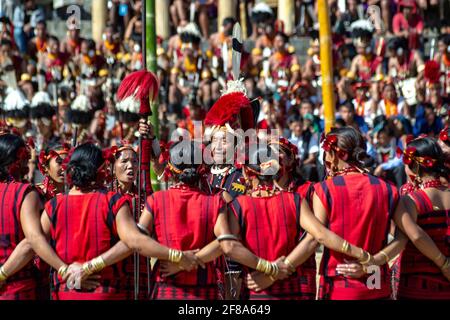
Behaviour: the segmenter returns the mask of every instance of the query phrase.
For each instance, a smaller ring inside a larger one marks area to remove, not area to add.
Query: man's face
[[[89,51],[89,46],[87,42],[83,41],[81,44],[81,53],[85,55],[87,55]]]
[[[412,9],[409,7],[403,7],[402,11],[404,16],[407,18],[410,17],[411,13],[412,13]]]
[[[222,130],[219,130],[212,136],[211,149],[214,161],[214,163],[219,164],[224,164],[231,163],[234,157],[234,139],[232,135]]]
[[[309,103],[302,103],[301,105],[300,112],[302,117],[303,117],[307,114],[313,114],[313,108],[312,104],[308,102]]]
[[[50,40],[48,46],[48,47],[50,51],[50,53],[55,54],[59,51],[59,44],[58,42],[54,40]]]
[[[343,105],[340,109],[340,113],[341,117],[346,123],[347,124],[351,123],[353,120],[354,115],[352,111],[350,111],[348,107],[344,106]]]
[[[280,36],[276,36],[278,37],[275,37],[274,44],[275,49],[279,51],[280,50],[284,49],[285,45],[284,39]]]
[[[296,121],[291,124],[292,129],[292,133],[293,132],[295,136],[299,137],[302,133],[302,122],[300,121]]]
[[[436,115],[433,109],[429,108],[426,108],[425,111],[425,117],[429,125],[433,124],[436,118]]]
[[[389,139],[390,141],[388,134],[384,132],[380,132],[378,135],[377,144],[380,147],[386,147],[389,143]]]
[[[35,3],[35,1],[33,0],[29,0],[25,1],[25,6],[26,10],[34,9]]]
[[[40,23],[38,24],[37,25],[35,29],[36,31],[36,35],[38,38],[42,38],[44,37],[46,33],[46,29],[44,24]]]
[[[231,36],[232,34],[233,28],[233,24],[231,23],[227,23],[225,26],[224,24],[223,31],[226,36]]]
[[[0,48],[0,55],[2,55],[4,57],[9,57],[11,52],[11,46],[8,44],[3,44]]]
[[[383,93],[385,99],[392,101],[394,101],[396,97],[396,93],[394,87],[391,85],[387,85],[384,90]]]

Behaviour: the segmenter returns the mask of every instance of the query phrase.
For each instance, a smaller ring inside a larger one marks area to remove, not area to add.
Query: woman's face
[[[137,156],[135,152],[131,150],[125,150],[120,153],[119,158],[115,161],[114,166],[114,171],[117,179],[120,183],[129,184],[133,183],[135,181],[138,168],[138,161]]]
[[[62,166],[63,161],[66,157],[68,155],[60,155],[57,157],[52,157],[49,162],[48,169],[48,174],[50,178],[54,181],[59,184],[63,184],[64,182],[64,174]]]

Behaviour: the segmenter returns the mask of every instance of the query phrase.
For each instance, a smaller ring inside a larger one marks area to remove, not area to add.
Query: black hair
[[[66,123],[72,123],[80,125],[89,125],[92,120],[94,116],[94,112],[93,111],[87,112],[75,110],[68,108],[66,112],[66,120],[65,118]]]
[[[44,152],[47,154],[49,154],[50,151],[56,151],[60,150],[64,148],[63,144],[59,141],[55,140],[48,143],[44,149]]]
[[[268,146],[263,146],[259,145],[255,148],[250,147],[248,151],[248,157],[246,161],[246,167],[250,169],[251,171],[255,171],[259,173],[263,173],[264,170],[260,167],[263,162],[274,160],[279,163],[279,155],[277,151],[272,147]],[[263,181],[271,181],[278,178],[282,170],[274,168],[272,171],[266,171],[262,174],[256,174],[258,180]],[[251,173],[255,174],[254,172]]]
[[[193,141],[187,141],[179,141],[172,145],[169,151],[170,155],[170,162],[172,166],[181,171],[182,172],[178,174],[174,173],[176,180],[191,186],[196,186],[200,179],[200,175],[198,171],[201,164],[196,164],[195,158],[202,159],[202,149],[198,143]]]
[[[2,134],[0,137],[0,181],[6,181],[9,175],[7,170],[8,166],[15,162],[18,158],[17,159],[17,154],[20,148],[25,147],[25,143],[23,139],[19,136],[12,134]]]
[[[233,26],[236,22],[236,19],[232,17],[227,17],[223,19],[222,26],[225,26],[229,24],[233,24]]]
[[[351,113],[355,113],[355,108],[352,102],[350,101],[348,101],[346,102],[339,107],[340,110],[343,107],[347,108]]]
[[[49,37],[48,35],[48,40],[51,41],[51,40],[56,42],[59,43],[60,42],[58,38],[52,35],[50,35]]]
[[[31,119],[35,119],[46,118],[50,119],[56,114],[56,110],[50,104],[46,103],[41,103],[35,107],[30,107],[29,110],[29,114]]]
[[[67,173],[70,175],[73,185],[80,188],[85,189],[90,187],[96,183],[98,170],[104,162],[103,154],[101,149],[95,145],[91,143],[86,143],[81,145],[76,148],[71,156],[70,161],[67,168]]]
[[[87,45],[89,49],[94,49],[95,51],[96,45],[96,44],[94,40],[92,39],[84,39],[83,42],[85,42]]]
[[[405,51],[409,50],[408,49],[408,41],[406,38],[402,37],[395,37],[388,41],[387,48],[390,50],[397,50],[400,48],[401,48]]]
[[[287,123],[290,125],[295,122],[301,122],[302,120],[301,116],[298,114],[294,114],[290,116],[289,116],[287,120]]]
[[[275,37],[279,37],[278,36],[282,38],[284,43],[287,43],[285,44],[289,43],[289,38],[285,33],[281,32],[277,32],[275,36]]]
[[[180,34],[180,38],[183,44],[184,43],[191,43],[195,45],[199,45],[201,42],[201,37],[199,37],[199,36],[189,32],[183,32]]]
[[[251,20],[252,22],[257,24],[261,23],[265,23],[271,21],[274,17],[272,13],[264,11],[253,11],[251,14]]]
[[[37,21],[36,24],[36,25],[40,24],[44,25],[45,29],[47,26],[46,25],[46,21],[43,19],[41,19]]]
[[[134,123],[138,122],[140,118],[139,114],[135,113],[122,111],[117,111],[116,109],[116,116],[119,121],[126,123]]]
[[[365,141],[361,133],[354,128],[349,126],[347,126],[340,128],[334,128],[328,133],[338,136],[337,146],[342,150],[347,152],[349,156],[347,160],[348,163],[353,164],[360,168],[366,168],[371,167],[374,163],[374,159],[367,154],[367,146]]]
[[[427,137],[414,140],[408,144],[408,147],[412,147],[416,149],[414,156],[419,157],[429,157],[437,162],[431,167],[427,167],[420,165],[416,162],[413,162],[409,165],[412,171],[417,171],[420,176],[423,173],[429,174],[440,177],[448,178],[450,174],[450,169],[445,166],[445,157],[443,152],[439,145],[435,139],[430,137]]]
[[[0,46],[9,45],[11,48],[12,46],[12,42],[8,39],[4,39],[6,38],[2,39],[1,38],[0,45]]]

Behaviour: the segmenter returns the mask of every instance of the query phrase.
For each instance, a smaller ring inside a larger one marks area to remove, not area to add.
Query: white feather
[[[372,32],[374,31],[374,27],[372,23],[369,20],[361,19],[354,22],[350,25],[350,28],[351,32],[355,29],[361,29],[366,30],[370,32]]]
[[[136,100],[133,96],[131,96],[121,101],[117,104],[116,108],[118,111],[134,113],[139,113],[140,107],[140,101]]]
[[[226,89],[225,89],[222,91],[222,95],[224,95],[236,92],[240,92],[244,94],[245,95],[247,95],[247,91],[245,87],[245,85],[243,81],[244,79],[242,78],[238,80],[231,80],[227,82]]]
[[[178,31],[181,35],[181,33],[187,33],[196,36],[200,38],[202,37],[201,33],[197,25],[196,24],[191,22],[192,23],[188,23],[185,27],[179,29]]]
[[[30,107],[35,108],[40,104],[47,104],[51,105],[51,100],[50,96],[47,92],[43,91],[40,91],[36,93],[32,99]]]
[[[6,111],[19,110],[23,109],[26,105],[29,105],[29,101],[26,98],[24,94],[18,89],[10,89],[5,92],[7,93],[6,97],[4,101],[4,110]]]
[[[70,109],[84,112],[89,112],[92,108],[91,104],[88,97],[84,95],[80,95],[74,100]]]
[[[273,15],[273,11],[269,5],[266,5],[268,4],[264,2],[260,2],[254,6],[252,10],[252,13],[258,13],[263,12],[268,13]]]

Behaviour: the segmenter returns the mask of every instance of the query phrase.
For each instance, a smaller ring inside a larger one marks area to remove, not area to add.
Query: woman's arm
[[[394,220],[397,225],[408,237],[421,253],[431,260],[441,269],[445,263],[447,258],[439,249],[430,237],[416,222],[418,213],[415,205],[412,199],[408,196],[405,196],[400,199],[394,215]]]
[[[315,215],[312,212],[306,201],[302,202],[300,221],[301,227],[314,237],[319,243],[334,251],[343,253],[359,260],[364,260],[364,263],[370,263],[373,258],[366,252],[360,248],[350,244],[345,240],[328,229],[319,221],[317,217],[326,217],[326,210],[316,193],[314,193],[313,203]]]
[[[257,270],[261,260],[266,261],[261,259],[255,255],[243,245],[240,241],[229,239],[226,240],[220,241],[220,245],[223,252],[232,259],[240,264],[245,265],[253,269]],[[216,226],[215,231],[216,236],[231,235],[238,237],[240,230],[238,222],[235,216],[230,211],[228,214],[224,214]],[[288,267],[283,261],[286,257],[280,257],[274,264],[278,265],[278,273],[274,279],[284,279],[290,275],[291,273]]]
[[[125,205],[118,211],[116,218],[117,229],[120,239],[130,248],[147,257],[152,257],[170,261],[171,256],[169,248],[160,244],[150,237],[141,233],[138,228],[130,213],[129,205]],[[191,251],[184,251],[181,256],[179,263],[182,268],[188,271],[190,271],[198,265],[202,263],[195,255],[195,252]],[[145,208],[143,215],[150,214]]]
[[[41,225],[40,216],[41,206],[39,197],[36,191],[32,191],[26,195],[21,208],[20,217],[23,231],[29,243],[35,252],[46,262],[56,270],[60,270],[63,267],[67,266],[60,258],[49,244],[47,240],[49,234],[45,234]],[[46,212],[44,210],[45,217],[48,221],[49,226],[50,222]]]
[[[19,271],[24,267],[30,262],[34,255],[34,251],[33,251],[31,246],[27,240],[28,239],[23,239],[16,247],[3,265],[1,269],[8,277],[10,277]],[[0,289],[2,284],[3,281],[0,281]]]

